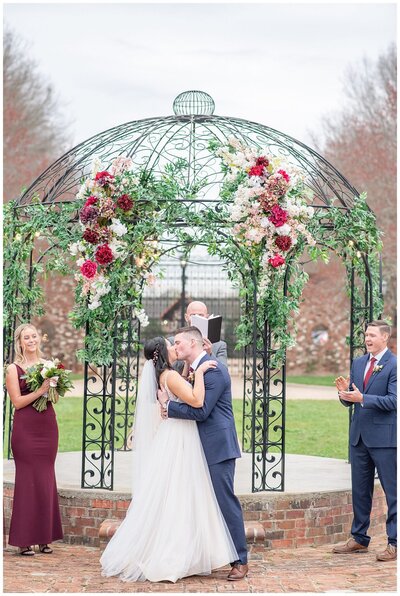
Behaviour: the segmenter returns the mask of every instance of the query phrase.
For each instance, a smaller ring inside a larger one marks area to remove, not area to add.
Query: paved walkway
[[[109,593],[152,592],[163,593],[220,592],[231,593],[330,592],[396,593],[396,562],[382,563],[376,561],[375,553],[385,548],[385,539],[379,538],[371,542],[370,552],[353,555],[332,555],[330,545],[316,548],[306,547],[295,549],[261,550],[250,563],[250,572],[245,580],[233,583],[226,580],[227,568],[215,572],[210,576],[194,576],[180,580],[175,584],[167,583],[125,583],[115,578],[102,578],[100,572],[99,549],[60,543],[54,543],[54,555],[37,554],[31,558],[19,556],[11,546],[4,552],[4,592],[55,593]]]

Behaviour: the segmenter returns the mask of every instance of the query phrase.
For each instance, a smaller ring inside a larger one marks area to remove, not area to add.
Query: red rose
[[[262,166],[266,167],[269,165],[269,161],[265,156],[261,156],[257,158],[256,162],[256,166]]]
[[[98,199],[96,198],[98,197],[90,196],[89,196],[84,205],[84,208],[92,205],[96,204]]]
[[[65,366],[61,363],[60,362],[57,366],[57,370],[58,369],[64,370],[65,368]]]
[[[133,206],[133,202],[131,198],[126,194],[124,194],[119,197],[117,201],[117,206],[124,211],[129,211]]]
[[[290,177],[284,170],[280,169],[277,173],[282,175],[282,177],[287,181],[285,182],[289,182],[290,178]]]
[[[101,265],[107,265],[111,263],[114,259],[114,257],[111,249],[108,244],[103,244],[96,249],[95,256],[96,261]]]
[[[267,218],[277,227],[279,227],[285,224],[288,218],[288,216],[287,212],[278,205],[274,205],[271,210],[271,215]]]
[[[278,248],[283,251],[288,251],[290,248],[292,244],[292,240],[291,240],[290,236],[284,235],[280,236],[279,236],[275,239],[275,243]]]
[[[114,177],[114,176],[107,171],[101,171],[103,172],[98,172],[95,177],[95,181],[101,186],[104,186],[108,184],[113,181]]]
[[[96,275],[97,271],[97,264],[94,262],[90,260],[86,260],[81,267],[80,270],[83,276],[89,279],[93,278]]]
[[[262,176],[264,171],[264,166],[262,165],[256,165],[251,168],[248,173],[249,177],[252,176]]]
[[[273,257],[268,259],[268,263],[273,267],[276,268],[284,264],[285,263],[285,259],[281,256],[279,255],[277,255]]]
[[[91,228],[86,228],[83,234],[83,239],[88,242],[92,244],[98,244],[100,239],[99,233],[95,230],[89,229]]]

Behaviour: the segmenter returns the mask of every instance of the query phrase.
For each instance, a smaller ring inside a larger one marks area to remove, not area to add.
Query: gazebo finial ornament
[[[215,103],[212,97],[203,91],[193,90],[183,92],[176,97],[173,103],[173,109],[176,116],[209,116],[213,114],[215,109]]]

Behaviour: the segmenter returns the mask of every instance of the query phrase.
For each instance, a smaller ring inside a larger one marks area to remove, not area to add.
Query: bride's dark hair
[[[157,382],[159,387],[160,387],[159,379],[162,372],[165,370],[172,369],[168,359],[168,353],[167,344],[165,338],[161,337],[156,337],[146,341],[144,347],[144,355],[147,360],[152,360],[155,368]]]

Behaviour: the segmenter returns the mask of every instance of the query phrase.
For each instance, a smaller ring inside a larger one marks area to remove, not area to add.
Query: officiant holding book
[[[227,367],[227,345],[225,341],[219,340],[212,343],[207,337],[203,337],[203,348],[210,356],[214,356],[217,360],[221,362]],[[210,316],[206,304],[199,301],[193,301],[188,304],[185,315],[185,319],[188,326],[193,325],[192,318],[194,315],[208,319]],[[174,337],[168,338],[168,339],[173,345],[174,341]]]

